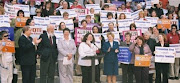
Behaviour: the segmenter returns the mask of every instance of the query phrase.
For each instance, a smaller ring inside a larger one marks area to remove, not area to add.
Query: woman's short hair
[[[87,17],[91,18],[91,15],[86,15],[85,19],[86,18],[89,18]]]
[[[66,30],[67,31],[70,33],[70,29],[69,28],[65,28],[63,31],[63,34]]]
[[[145,43],[145,41],[143,37],[142,36],[138,36],[134,39],[137,40],[138,39],[142,40],[142,45],[146,44]]]
[[[124,15],[125,20],[126,19],[126,15],[123,13],[122,12],[119,16],[119,20],[121,17],[121,15]]]
[[[135,29],[137,28],[135,24],[136,23],[132,23],[131,25],[130,23],[130,31],[133,26]]]
[[[98,30],[98,34],[99,32],[99,30],[98,25],[97,27],[96,25],[92,27],[92,32],[96,26]]]
[[[81,23],[82,24],[84,22],[88,23],[87,22],[86,20],[82,20]]]
[[[114,39],[114,34],[110,32],[108,32],[107,34],[107,38],[110,34]]]
[[[171,30],[172,32],[172,27],[175,27],[177,31],[177,25],[176,24],[172,24],[171,26]]]
[[[28,19],[26,22],[26,26],[30,26],[29,25],[33,19]]]
[[[24,11],[23,10],[19,10],[17,13],[17,15],[18,17],[20,13],[23,13],[23,18],[24,16]]]
[[[125,33],[125,36],[129,35],[131,38],[132,34],[130,32],[126,32],[128,33]]]
[[[4,34],[8,34],[8,32],[6,31],[1,31],[0,34],[0,40],[2,40]]]
[[[61,30],[61,25],[62,23],[66,24],[64,22],[60,22],[59,26],[59,30]]]
[[[88,36],[91,35],[92,35],[93,39],[91,42],[92,43],[96,42],[95,41],[94,35],[92,33],[89,33],[85,34],[85,36],[83,38],[82,42],[86,42]]]
[[[108,12],[107,15],[107,19],[108,17],[108,16],[112,16],[113,18],[113,13],[112,12]]]
[[[63,14],[63,18],[65,15],[69,15],[68,12],[64,12]]]

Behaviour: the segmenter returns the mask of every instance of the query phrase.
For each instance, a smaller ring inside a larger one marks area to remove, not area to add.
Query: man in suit
[[[54,83],[55,66],[55,64],[56,60],[57,62],[58,50],[57,51],[56,37],[54,35],[54,26],[52,25],[48,25],[47,28],[47,32],[45,32],[39,36],[41,37],[39,38],[42,38],[42,41],[39,43],[38,48],[38,54],[40,57],[40,83]]]
[[[18,42],[20,50],[20,62],[22,73],[22,79],[23,83],[35,83],[36,67],[36,52],[35,45],[41,42],[41,39],[38,40],[37,38],[32,39],[32,37],[30,37],[31,33],[31,30],[29,26],[25,26],[23,29],[23,33],[24,33],[20,38]]]

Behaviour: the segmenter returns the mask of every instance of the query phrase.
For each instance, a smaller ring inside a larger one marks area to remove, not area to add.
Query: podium
[[[95,83],[95,61],[96,59],[100,59],[100,58],[104,57],[104,55],[100,55],[96,56],[97,55],[93,56],[87,56],[81,59],[86,60],[91,60],[91,66],[92,70],[91,68],[92,72],[92,83]]]

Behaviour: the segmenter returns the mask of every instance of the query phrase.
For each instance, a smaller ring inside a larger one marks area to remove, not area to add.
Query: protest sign
[[[126,17],[126,19],[131,19],[131,12],[117,12],[117,19],[119,19],[120,14],[124,13]]]
[[[82,28],[75,28],[75,41],[76,45],[79,45],[82,41],[83,38],[85,34],[90,33],[92,32],[91,28],[84,29]]]
[[[119,42],[120,38],[119,32],[112,32],[114,35],[114,41],[115,41]],[[102,33],[103,37],[104,37],[105,41],[108,41],[107,33]]]
[[[100,23],[102,23],[102,32],[103,32],[107,30],[108,30],[109,27],[108,26],[109,23],[113,23],[114,25],[114,31],[117,31],[116,20],[114,19],[108,20],[110,19],[105,19],[107,20],[104,20]]]
[[[142,32],[143,33],[147,31],[148,31],[148,29],[151,25],[152,24],[148,21],[140,20],[135,20],[135,24],[138,30],[139,28]]]
[[[89,23],[94,23],[94,14],[88,14],[84,15],[79,15],[78,19],[79,17],[78,21],[79,19],[79,27],[83,26],[81,25],[81,21],[86,19],[86,16],[89,15],[91,16],[91,22]]]
[[[131,33],[131,42],[134,42],[136,37],[139,36],[143,35],[142,34],[141,30],[133,30],[135,31],[130,30],[128,31],[123,31],[123,41],[125,41],[125,35],[127,32]]]
[[[16,27],[22,27],[26,26],[26,22],[28,18],[26,17],[16,17]]]
[[[131,57],[132,55],[129,49],[129,47],[119,47],[118,60],[120,62],[125,64],[129,64],[131,61]]]
[[[147,55],[149,56],[143,55],[135,55],[135,62],[134,66],[145,67],[149,67],[151,62],[151,56]]]
[[[121,34],[124,30],[125,31],[129,30],[130,24],[134,22],[133,19],[121,19],[123,20],[118,20],[118,25],[119,31]]]
[[[43,27],[31,26],[30,25],[31,31],[31,37],[34,38],[39,38],[40,35],[43,34]],[[46,30],[45,28],[44,30]]]
[[[160,19],[160,21],[159,19],[157,25],[158,29],[160,29],[164,27],[167,29],[171,28],[171,21],[168,19],[162,19],[164,20]]]
[[[174,63],[175,59],[175,55],[176,51],[175,48],[169,47],[155,47],[155,62],[162,63]]]
[[[56,42],[58,45],[58,41],[65,38],[64,37],[63,31],[55,31],[54,34],[56,37]],[[69,35],[69,39],[72,39],[71,35]]]
[[[67,19],[69,20],[61,20],[61,22],[64,22],[67,28],[69,28],[71,32],[74,32],[74,24],[72,19]]]
[[[105,10],[101,10],[100,15],[100,20],[101,22],[107,19],[107,13],[110,12],[113,14],[113,19],[115,19],[115,16],[116,12],[115,11]]]
[[[49,17],[38,17],[34,16],[33,18],[34,20],[35,26],[46,28],[49,23],[50,25]]]
[[[8,15],[0,15],[0,27],[10,27],[10,20]]]
[[[95,13],[96,14],[97,14],[101,11],[100,4],[86,4],[85,6],[89,11],[90,13],[90,9],[93,8]]]
[[[16,15],[19,10],[23,10],[24,12],[24,16],[26,17],[30,17],[30,10],[29,5],[25,5],[15,4],[17,5],[13,5],[16,13]]]
[[[101,46],[101,40],[100,39],[102,34],[100,33],[93,33],[95,40],[95,44],[100,50]]]
[[[8,5],[10,4],[5,3],[4,8],[5,12],[6,13],[4,14],[9,16],[9,18],[13,19],[11,18],[16,18],[17,14],[15,11],[15,9],[13,5]]]
[[[152,27],[156,26],[159,18],[157,17],[145,17],[145,19],[151,23],[150,26],[151,27]]]
[[[175,48],[176,52],[175,58],[180,58],[180,44],[170,44],[170,48],[171,47]]]
[[[2,48],[1,51],[4,52],[8,52],[15,53],[15,45],[14,41],[0,41],[0,47]]]
[[[64,12],[67,12],[69,14],[69,18],[73,18],[78,16],[77,15],[75,11],[75,9],[61,9],[59,10],[62,16]]]
[[[9,36],[8,38],[12,41],[14,41],[14,28],[12,27],[0,27],[0,31],[7,31]]]
[[[78,20],[80,15],[84,15],[88,14],[88,9],[81,9],[75,8],[77,9],[74,9],[77,15],[76,19]]]
[[[132,13],[131,14],[132,19],[137,20],[139,17],[139,12],[144,11],[141,9],[139,10],[138,10]]]

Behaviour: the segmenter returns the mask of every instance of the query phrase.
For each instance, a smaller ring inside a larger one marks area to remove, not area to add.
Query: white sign
[[[10,20],[8,15],[0,15],[0,27],[10,27]]]
[[[169,5],[173,6],[178,7],[178,6],[180,2],[180,0],[167,0],[169,1]]]
[[[175,61],[175,55],[176,51],[175,48],[169,47],[155,47],[155,53],[156,51],[155,56],[155,62],[162,63],[174,63]]]
[[[105,19],[107,20],[103,20],[102,23],[102,32],[106,31],[106,29],[107,31],[109,27],[108,26],[109,23],[113,22],[114,24],[114,30],[117,31],[116,22],[116,20],[114,19],[110,19],[112,20]]]
[[[134,19],[125,19],[121,20],[118,20],[118,24],[119,32],[122,33],[124,31],[131,30],[129,28],[131,23],[135,22],[132,20]]]
[[[81,22],[83,20],[85,20],[87,15],[90,15],[91,17],[91,23],[94,23],[94,14],[89,14],[85,15],[79,15],[78,19],[79,17],[78,21],[79,19],[79,27],[82,27]]]
[[[39,38],[40,35],[43,34],[43,28],[42,27],[30,26],[31,30],[31,37],[34,38]]]
[[[100,17],[101,23],[102,21],[107,19],[107,13],[110,12],[113,14],[113,19],[115,19],[115,15],[116,13],[117,12],[113,11],[101,10]]]
[[[123,13],[125,14],[126,18],[127,19],[131,19],[131,12],[117,12],[117,19],[119,19],[120,14]]]
[[[151,23],[151,26],[149,27],[153,27],[156,26],[159,18],[157,17],[145,17],[145,19]]]
[[[148,31],[148,29],[151,25],[152,24],[148,21],[140,20],[135,20],[135,24],[138,30],[139,28],[142,32],[143,33],[147,31]]]
[[[50,25],[49,17],[38,17],[34,16],[33,18],[35,23],[35,26],[42,27],[46,28],[49,23]]]
[[[64,12],[67,12],[69,14],[69,18],[77,17],[77,15],[75,11],[75,9],[60,9],[60,12],[62,16]]]
[[[101,11],[100,4],[87,4],[85,5],[86,7],[89,11],[90,13],[90,9],[92,8],[96,11],[93,12],[98,13]]]
[[[72,33],[74,30],[74,24],[72,19],[68,19],[70,20],[61,20],[61,22],[64,22],[67,28],[69,28]]]
[[[131,14],[132,19],[137,20],[139,17],[139,12],[144,10],[141,9],[139,10],[138,10],[132,13]]]
[[[102,34],[100,33],[94,33],[93,36],[94,34],[95,41],[95,45],[99,48],[101,48],[101,40],[100,39]]]
[[[115,41],[119,42],[120,36],[119,37],[119,32],[112,32],[114,35],[114,41]],[[108,33],[102,33],[103,37],[104,37],[105,41],[108,41],[107,34]]]
[[[175,48],[176,52],[176,54],[175,58],[180,58],[180,44],[170,44],[170,48],[171,47]]]
[[[15,9],[16,14],[19,10],[23,10],[24,12],[24,16],[26,17],[30,17],[30,10],[29,5],[22,5],[16,4],[18,5],[12,5],[16,8]]]

